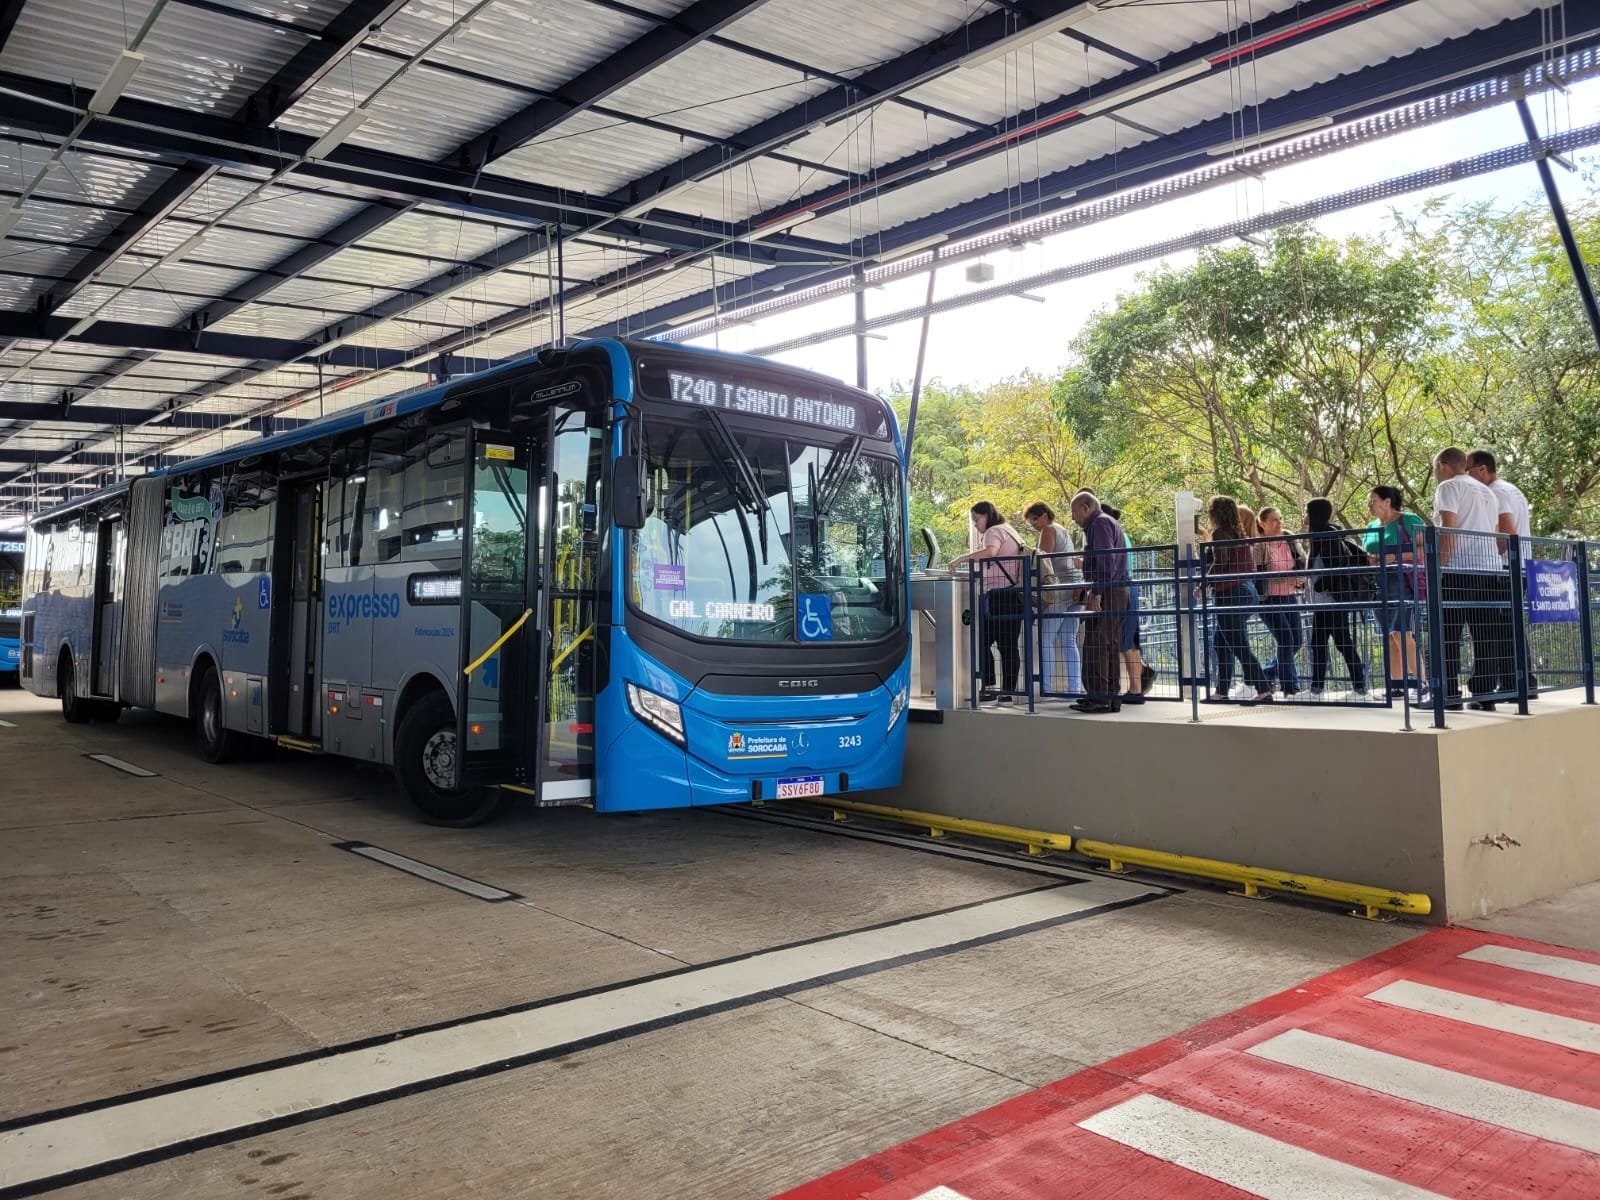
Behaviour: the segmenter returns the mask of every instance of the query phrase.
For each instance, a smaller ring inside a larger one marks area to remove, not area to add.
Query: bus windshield
[[[864,642],[884,638],[904,621],[903,533],[898,462],[893,457],[864,450],[859,436],[841,438],[789,428],[778,434],[737,429],[712,410],[681,420],[647,419],[645,441],[656,509],[632,541],[630,601],[637,610],[692,637],[759,642]]]

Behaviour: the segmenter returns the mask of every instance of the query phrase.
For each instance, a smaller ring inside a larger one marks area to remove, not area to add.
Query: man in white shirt
[[[1524,494],[1514,484],[1498,477],[1496,456],[1490,451],[1478,448],[1468,455],[1468,473],[1475,479],[1489,488],[1495,496],[1498,507],[1498,530],[1503,536],[1498,540],[1503,553],[1509,550],[1509,535],[1517,535],[1524,540],[1531,537],[1531,508]],[[1517,688],[1513,671],[1501,677],[1497,691],[1513,691]],[[1525,561],[1531,554],[1530,548],[1525,543],[1522,547],[1522,557]],[[1530,674],[1529,683],[1530,694],[1536,691],[1537,681]],[[1512,635],[1509,627],[1505,632],[1508,638]]]
[[[1514,675],[1509,636],[1509,580],[1504,572],[1498,543],[1499,505],[1492,490],[1468,474],[1468,459],[1465,451],[1452,446],[1439,453],[1434,460],[1436,481],[1434,521],[1440,527],[1439,544],[1444,631],[1445,683],[1447,702],[1456,707],[1460,702],[1461,632],[1470,629],[1474,651],[1473,670],[1467,685],[1474,696],[1496,693],[1503,675]],[[1472,707],[1493,711],[1493,701],[1478,700]],[[1494,603],[1494,608],[1474,607]]]

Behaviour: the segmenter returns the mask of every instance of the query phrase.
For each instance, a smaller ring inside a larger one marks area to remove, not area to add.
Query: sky
[[[983,259],[996,269],[993,282],[977,285],[965,281],[966,261],[943,269],[936,282],[935,299],[1038,274],[1115,251],[1136,248],[1267,211],[1525,141],[1515,106],[1506,104],[1433,126],[1394,136],[1198,193],[1012,250],[1001,250]],[[980,386],[1024,372],[1054,373],[1068,362],[1070,341],[1092,316],[1138,285],[1138,276],[1163,264],[1180,268],[1195,259],[1188,253],[1033,290],[1044,302],[1008,297],[931,318],[924,382]],[[1395,213],[1415,214],[1434,197],[1459,202],[1490,201],[1507,208],[1531,200],[1545,202],[1535,166],[1526,165],[1321,218],[1315,226],[1330,237],[1380,236],[1393,227]],[[846,296],[719,332],[693,343],[744,352],[854,321],[854,299]],[[913,320],[875,331],[884,340],[868,339],[868,386],[876,391],[910,385],[914,376],[921,321]],[[1600,79],[1532,100],[1534,114],[1546,134],[1600,121]],[[856,370],[854,337],[847,336],[772,357],[854,383]],[[926,298],[926,273],[867,292],[867,316],[913,308]],[[1581,170],[1600,166],[1600,150],[1573,156],[1579,172],[1555,171],[1561,192],[1569,204],[1590,194]]]

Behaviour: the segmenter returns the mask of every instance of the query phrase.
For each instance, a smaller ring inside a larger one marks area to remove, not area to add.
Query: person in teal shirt
[[[1369,493],[1368,508],[1373,517],[1363,537],[1363,547],[1373,563],[1381,568],[1380,593],[1384,600],[1385,632],[1415,632],[1415,613],[1419,590],[1416,581],[1423,559],[1420,542],[1426,523],[1420,515],[1404,511],[1404,500],[1399,488],[1380,484]]]

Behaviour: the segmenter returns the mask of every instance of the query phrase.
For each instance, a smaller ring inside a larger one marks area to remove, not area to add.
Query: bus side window
[[[216,521],[216,547],[213,562],[213,573],[260,573],[267,570],[270,556],[276,488],[269,473],[261,471],[238,472],[226,482],[222,511]]]
[[[394,429],[375,434],[371,440],[367,473],[364,519],[365,533],[357,564],[370,565],[395,561],[401,557],[402,541],[402,512],[404,505],[404,480],[407,463],[407,442],[412,436],[405,431]]]
[[[408,561],[445,561],[459,558],[463,533],[462,509],[466,468],[464,430],[423,432],[413,446],[408,459],[404,480],[403,557]]]

